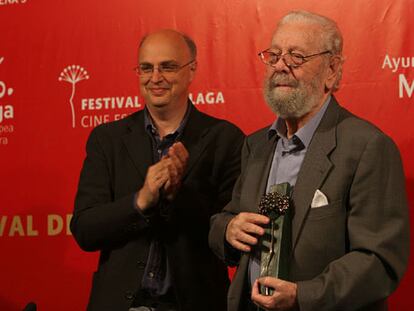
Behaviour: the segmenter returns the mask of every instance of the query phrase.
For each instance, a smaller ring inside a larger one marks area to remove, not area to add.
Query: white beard
[[[268,105],[274,113],[283,119],[298,119],[309,113],[317,104],[321,97],[319,89],[320,78],[318,74],[309,85],[304,85],[304,83],[290,78],[285,74],[278,74],[264,81],[264,97]],[[286,92],[277,88],[276,84],[284,84],[289,86],[292,88],[290,92]]]

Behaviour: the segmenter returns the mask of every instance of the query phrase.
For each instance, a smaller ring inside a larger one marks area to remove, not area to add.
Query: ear
[[[340,80],[342,73],[342,65],[343,61],[341,56],[339,55],[335,55],[331,57],[329,61],[329,65],[327,71],[327,76],[325,82],[325,90],[328,92],[332,92],[335,86],[337,81]]]
[[[194,61],[190,66],[190,70],[194,72],[196,71],[198,63],[196,62],[198,61]]]
[[[198,65],[197,61],[193,61],[195,62],[191,64],[189,70],[190,68],[190,77],[191,81],[193,80],[197,69],[197,65]]]

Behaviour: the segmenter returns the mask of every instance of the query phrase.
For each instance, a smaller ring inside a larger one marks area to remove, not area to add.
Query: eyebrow
[[[167,65],[172,64],[176,65],[180,64],[176,61],[174,60],[164,60],[166,61],[161,61],[161,62],[157,64],[162,65]],[[153,65],[155,64],[145,61],[143,62],[138,63],[141,65]]]
[[[287,51],[290,52],[295,51],[299,51],[304,53],[306,52],[302,47],[296,46],[292,46],[288,47]],[[272,44],[271,49],[274,49],[282,51],[283,49],[275,45],[273,45]]]

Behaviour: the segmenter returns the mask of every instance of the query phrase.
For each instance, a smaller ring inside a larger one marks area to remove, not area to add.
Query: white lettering
[[[402,60],[402,68],[410,68],[408,67],[413,66],[414,68],[414,57],[410,58],[411,57],[403,57]]]
[[[404,74],[400,74],[399,77],[399,98],[403,98],[404,96],[404,90],[410,99],[414,91],[414,80],[412,81],[411,86],[408,83]]]
[[[104,114],[106,115],[87,115],[82,117],[81,120],[81,126],[84,128],[92,128],[103,123],[106,123],[110,121],[109,114]]]
[[[13,106],[9,105],[4,106],[0,105],[0,122],[1,124],[4,119],[10,119],[14,118],[14,110]]]
[[[384,59],[383,66],[382,64],[382,68],[383,70],[386,66],[390,69],[393,70],[393,68],[391,60],[388,54],[387,53]]]
[[[413,67],[414,69],[414,57],[395,57],[389,58],[391,57],[387,54],[385,57],[382,65],[382,69],[386,68],[386,67],[392,71],[394,74],[398,69],[402,68],[406,68]]]
[[[117,108],[121,108],[123,107],[124,97],[116,97],[116,104]]]
[[[124,114],[115,114],[114,116],[114,120],[119,120],[124,118],[129,114],[122,113]]]
[[[27,2],[29,0],[0,0],[0,5],[18,4],[23,4]]]
[[[88,104],[88,100],[86,99],[82,99],[81,102],[81,109],[84,110],[87,108]]]
[[[0,81],[0,98],[3,98],[6,92],[6,86],[4,82],[2,81]]]
[[[204,97],[202,93],[199,93],[196,100],[196,104],[205,104]]]
[[[125,103],[125,108],[132,108],[134,107],[134,103],[131,97],[127,97],[126,104]]]
[[[206,102],[209,104],[214,104],[215,102],[215,98],[214,96],[215,94],[211,92],[208,92],[206,95]]]
[[[0,0],[0,5],[16,4],[19,4],[19,0]],[[20,4],[21,2],[22,4],[28,1],[26,0],[20,0]]]
[[[204,94],[200,92],[197,95],[195,99],[192,93],[189,94],[189,98],[195,105],[208,103],[206,104],[218,104],[223,103],[225,102],[223,94],[220,90],[219,92],[216,93],[212,92],[208,92]]]
[[[216,99],[216,103],[224,103],[225,101],[224,102],[224,97],[222,92],[218,92]]]
[[[100,110],[104,109],[107,110],[112,109],[135,108],[140,108],[141,104],[138,101],[138,96],[133,97],[129,96],[127,97],[112,97],[94,98],[82,99],[81,104],[82,110]]]
[[[400,58],[397,59],[393,58],[392,59],[394,67],[394,69],[392,71],[393,73],[397,71],[399,66],[400,60]]]

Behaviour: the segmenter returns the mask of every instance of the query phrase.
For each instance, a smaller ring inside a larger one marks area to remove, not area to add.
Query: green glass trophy
[[[290,201],[291,187],[289,183],[281,183],[270,187],[270,192],[263,196],[259,204],[259,213],[264,215],[270,218],[270,222],[265,228],[265,233],[261,239],[261,254],[260,277],[270,276],[286,280],[288,277],[289,259],[291,244],[291,216]],[[260,286],[260,292],[264,295],[272,295],[273,289],[264,286]]]

